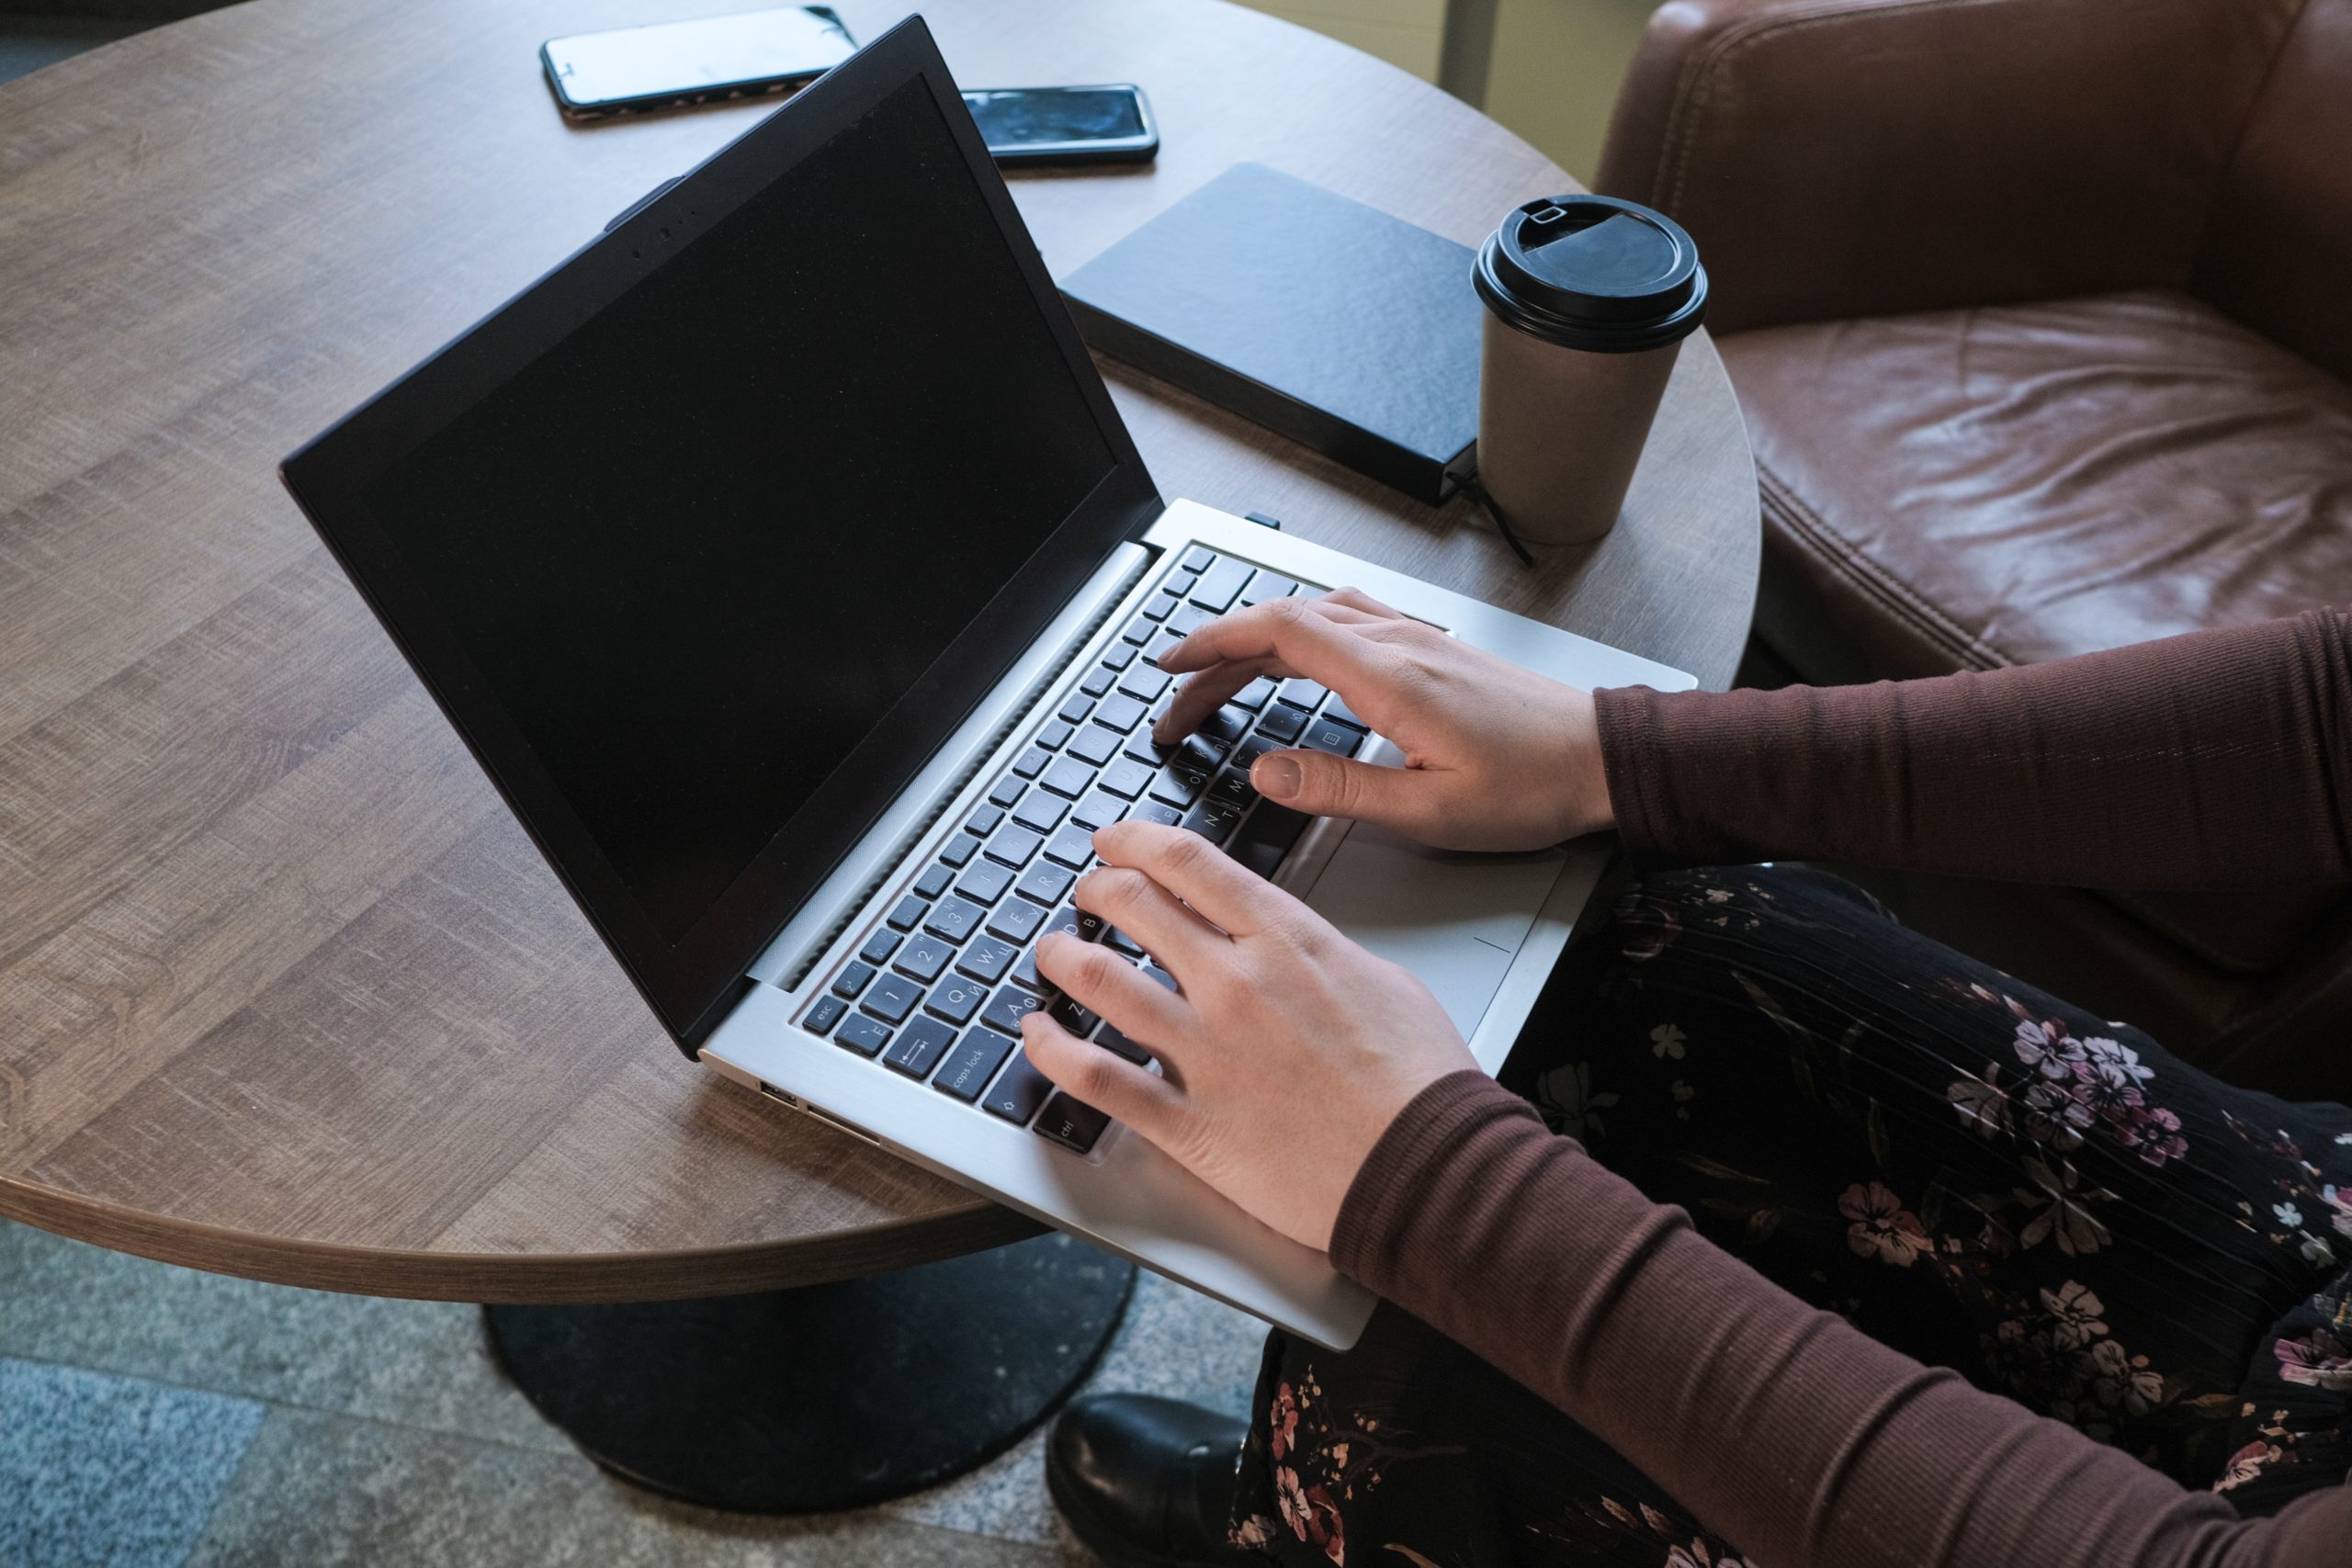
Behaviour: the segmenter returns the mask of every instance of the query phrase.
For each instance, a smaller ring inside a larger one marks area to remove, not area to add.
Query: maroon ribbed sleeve
[[[1670,694],[1627,687],[1596,694],[1604,764],[1620,833],[1629,844],[1690,864],[1809,858],[2063,885],[2140,888],[2301,885],[2352,880],[2352,616],[2327,609],[2295,618],[2199,633],[2040,665],[1866,686]]]
[[[2220,1496],[2187,1491],[2125,1454],[1886,1348],[1832,1314],[1807,1306],[1698,1236],[1681,1210],[1654,1204],[1566,1139],[1552,1135],[1521,1100],[1468,1069],[1430,1085],[1400,1113],[1355,1179],[1337,1224],[1330,1256],[1340,1270],[1437,1327],[1591,1429],[1762,1568],[2344,1568],[2352,1556],[2352,1487],[2303,1497],[2272,1518],[2242,1520]]]

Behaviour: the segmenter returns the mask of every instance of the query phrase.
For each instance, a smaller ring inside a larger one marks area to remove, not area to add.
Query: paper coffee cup
[[[1623,199],[1574,194],[1532,201],[1510,213],[1476,258],[1473,281],[1485,306],[1476,466],[1486,495],[1514,535],[1528,542],[1563,544],[1597,539],[1614,525],[1682,340],[1701,325],[1707,299],[1707,279],[1689,234],[1664,215]]]

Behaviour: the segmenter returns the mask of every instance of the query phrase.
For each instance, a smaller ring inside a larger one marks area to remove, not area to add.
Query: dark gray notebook
[[[1060,288],[1091,345],[1276,431],[1427,502],[1442,502],[1470,470],[1476,423],[1481,305],[1472,287],[1473,252],[1458,243],[1266,166],[1241,163],[1169,209],[1064,280]]]

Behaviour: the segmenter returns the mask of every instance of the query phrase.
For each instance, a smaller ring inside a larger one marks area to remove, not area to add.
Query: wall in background
[[[1589,183],[1597,166],[1611,106],[1656,0],[1498,0],[1494,43],[1483,107],[1487,113],[1540,150],[1580,181]]]
[[[1379,57],[1427,81],[1436,81],[1446,0],[1239,0],[1239,3],[1329,36]]]
[[[1581,180],[1589,181],[1594,172],[1616,89],[1656,0],[1483,0],[1494,6],[1492,44],[1482,108]],[[1429,81],[1436,81],[1447,0],[1240,0],[1247,5],[1352,44]]]

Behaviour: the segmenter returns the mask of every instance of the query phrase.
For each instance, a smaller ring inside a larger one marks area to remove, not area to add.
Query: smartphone
[[[813,5],[762,10],[559,38],[547,41],[540,50],[544,69],[563,113],[574,118],[587,118],[777,93],[812,79],[854,52],[855,45],[841,17],[829,6]]]
[[[989,152],[1000,164],[1086,164],[1149,162],[1159,148],[1157,128],[1144,94],[1133,85],[968,90],[963,93]]]

